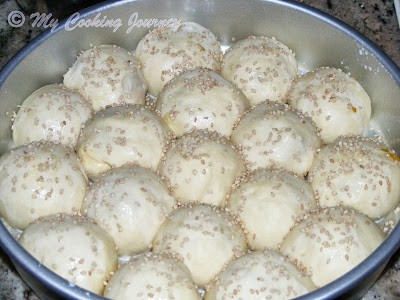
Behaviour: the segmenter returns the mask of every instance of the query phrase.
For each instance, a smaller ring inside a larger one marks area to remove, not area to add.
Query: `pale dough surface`
[[[221,69],[221,73],[223,77],[235,83],[243,92],[253,106],[265,100],[276,101],[286,103],[286,95],[293,81],[297,75],[298,68],[295,55],[288,47],[274,38],[269,38],[261,36],[251,36],[234,44],[224,55]]]
[[[311,166],[317,151],[321,146],[321,141],[317,129],[310,119],[291,109],[286,105],[268,101],[260,103],[243,116],[238,124],[235,128],[231,137],[232,142],[242,149],[244,157],[249,163],[249,170],[256,170],[257,168],[276,167],[280,167],[285,168],[301,176],[305,175]]]
[[[347,207],[337,207],[323,208],[311,212],[307,214],[296,224],[283,241],[280,248],[281,252],[295,262],[309,274],[317,287],[327,284],[343,275],[355,267],[371,254],[384,240],[385,236],[382,230],[371,220],[367,216]]]
[[[239,152],[235,149],[230,141],[214,132],[199,130],[188,133],[180,138],[167,150],[164,158],[160,166],[160,170],[165,179],[174,197],[181,203],[193,202],[197,201],[203,203],[218,205],[222,205],[231,186],[234,182],[245,170],[245,164]]]
[[[127,104],[122,106],[113,107],[97,112],[92,119],[87,122],[79,138],[77,148],[77,153],[90,178],[94,178],[101,173],[113,168],[119,167],[125,164],[137,164],[146,168],[156,170],[163,154],[163,150],[169,141],[170,137],[170,133],[166,126],[157,114],[144,106],[138,105]]]
[[[70,282],[95,293],[102,294],[104,287],[103,282],[109,278],[111,273],[117,268],[118,258],[113,239],[103,230],[92,221],[83,217],[62,215],[53,215],[38,220],[27,227],[22,234],[19,240],[20,244],[42,264]]]
[[[14,144],[17,146],[35,141],[45,140],[75,148],[81,128],[91,115],[91,107],[89,102],[81,95],[77,92],[68,89],[64,86],[60,84],[51,84],[40,88],[27,97],[24,101],[16,116],[12,127]]]
[[[61,213],[67,213],[71,214],[79,211],[85,196],[88,181],[83,168],[78,158],[73,150],[67,147],[56,144],[44,142],[35,142],[9,150],[0,159],[0,212],[3,218],[11,225],[22,230],[31,222],[40,217],[52,214]]]
[[[192,281],[190,273],[183,263],[167,255],[159,254],[143,253],[129,261],[128,263],[120,266],[111,279],[105,290],[104,296],[111,299],[127,300],[136,299],[148,300],[149,299],[164,299],[187,300],[200,300],[201,298],[194,283]]]
[[[391,156],[386,147],[370,139],[357,136],[338,138],[335,142],[324,147],[317,155],[309,174],[309,179],[315,193],[321,205],[329,206],[342,205],[350,206],[369,216],[371,219],[378,219],[384,217],[396,208],[400,200],[400,165],[399,160]]]
[[[142,64],[144,76],[148,83],[149,91],[153,96],[157,96],[161,91],[165,84],[175,76],[184,71],[202,67],[211,69],[217,71],[220,69],[220,63],[222,56],[220,45],[213,33],[199,24],[192,22],[182,22],[177,26],[169,26],[156,28],[148,33],[139,43],[136,49],[136,56]]]
[[[150,248],[154,237],[159,228],[173,208],[176,203],[173,197],[169,195],[168,190],[162,182],[160,177],[153,171],[136,166],[127,166],[110,170],[96,178],[90,187],[81,210],[89,217],[93,218],[97,224],[110,234],[113,238],[118,248],[118,254],[121,256],[126,256],[138,254]]]
[[[309,276],[303,273],[293,264],[286,258],[277,252],[272,250],[266,250],[264,251],[257,251],[246,254],[228,264],[226,268],[218,275],[206,291],[205,300],[220,300],[259,299],[264,299],[279,300],[296,298],[309,292],[316,289]]]
[[[188,268],[195,283],[200,286],[206,285],[213,277],[219,273],[225,264],[234,258],[241,255],[245,251],[247,247],[244,233],[233,217],[229,215],[222,209],[203,204],[196,205],[177,208],[161,227],[154,240],[153,247],[154,253],[164,252],[176,255],[181,259]]]
[[[94,110],[97,111],[104,108],[108,105],[129,103],[136,104],[144,104],[147,88],[147,84],[142,73],[140,64],[134,55],[128,51],[118,46],[112,45],[100,45],[87,50],[81,53],[72,67],[67,72],[64,76],[64,83],[68,88],[77,90],[90,101]]]
[[[368,95],[361,85],[352,77],[340,70],[333,68],[321,68],[314,71],[309,72],[297,78],[293,84],[287,97],[289,105],[310,117],[321,130],[321,137],[325,143],[333,142],[336,138],[342,135],[357,134],[362,134],[369,122],[371,115],[371,101]]]
[[[195,129],[206,129],[218,132],[221,135],[229,137],[232,132],[233,126],[241,115],[250,107],[247,99],[239,89],[232,83],[226,80],[212,70],[200,68],[193,70],[184,72],[177,76],[165,85],[157,100],[157,109],[161,112],[161,116],[172,131],[178,136],[180,136]]]
[[[316,208],[317,205],[311,185],[304,179],[290,172],[283,169],[259,169],[243,177],[242,181],[236,185],[229,197],[227,207],[240,217],[246,230],[247,241],[250,247],[255,250],[263,250],[264,248],[277,249],[285,236],[294,224],[297,217],[310,209]]]

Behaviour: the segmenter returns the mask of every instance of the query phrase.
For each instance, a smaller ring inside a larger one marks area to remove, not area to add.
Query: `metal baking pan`
[[[310,70],[322,66],[338,67],[351,74],[361,83],[372,99],[372,109],[371,134],[379,134],[396,152],[400,154],[400,70],[382,50],[361,34],[344,23],[317,10],[292,1],[264,0],[208,0],[203,1],[189,0],[139,0],[135,1],[107,1],[75,14],[74,19],[70,18],[58,23],[58,27],[46,30],[15,55],[0,73],[0,155],[10,147],[12,122],[9,114],[14,111],[18,111],[18,107],[28,95],[41,86],[62,81],[62,76],[75,60],[79,51],[100,44],[116,44],[133,51],[140,40],[150,29],[139,25],[139,19],[177,19],[197,22],[209,29],[216,35],[225,48],[236,41],[251,35],[274,36],[294,50],[302,70]],[[0,245],[9,256],[23,278],[42,299],[105,299],[69,283],[40,264],[21,247],[0,221]],[[380,247],[357,267],[337,280],[299,299],[359,298],[377,278],[390,258],[400,246],[400,229],[398,225]],[[87,21],[99,14],[109,20],[120,20],[121,27],[102,27],[88,26],[78,26],[78,19]]]

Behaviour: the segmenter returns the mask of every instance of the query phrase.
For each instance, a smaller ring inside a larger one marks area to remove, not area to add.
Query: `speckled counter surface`
[[[396,64],[400,66],[400,32],[398,23],[395,12],[393,0],[300,0],[299,2],[312,6],[340,19],[358,30],[369,38],[379,46],[393,59]],[[7,17],[9,13],[14,10],[21,10],[15,0],[0,0],[0,68],[21,48],[39,33],[43,28],[33,28],[28,24],[18,28],[12,28],[7,23]],[[6,255],[0,250],[0,299],[39,299],[22,280]],[[378,280],[363,298],[364,300],[381,299],[400,299],[400,251],[398,251],[391,260],[382,275]]]

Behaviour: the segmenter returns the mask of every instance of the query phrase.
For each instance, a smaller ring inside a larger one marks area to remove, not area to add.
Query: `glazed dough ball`
[[[258,251],[246,254],[235,260],[230,262],[224,270],[214,279],[212,284],[207,289],[205,296],[205,300],[237,299],[273,299],[278,300],[295,298],[312,291],[316,288],[309,277],[298,269],[286,258],[277,252],[270,250],[262,251]]]
[[[15,118],[12,128],[13,130],[13,140],[16,147],[25,144],[35,141],[45,140],[75,148],[82,125],[89,119],[91,112],[91,106],[79,93],[69,90],[60,84],[51,84],[38,89],[25,99]]]
[[[300,219],[297,224],[293,227],[284,240],[281,245],[281,252],[295,262],[311,275],[313,282],[319,287],[329,283],[343,275],[355,267],[373,252],[384,240],[385,236],[381,229],[371,220],[363,214],[351,208],[335,206],[337,207],[322,208],[310,212]]]
[[[235,144],[243,150],[244,157],[249,163],[248,167],[252,170],[275,166],[282,167],[302,176],[307,173],[312,164],[315,155],[321,144],[317,129],[313,124],[310,119],[303,116],[297,112],[292,110],[286,105],[266,101],[261,103],[255,107],[249,112],[243,116],[233,132],[231,139]]]
[[[291,85],[297,74],[298,69],[295,55],[287,46],[273,38],[251,36],[234,44],[224,55],[221,69],[221,73],[223,77],[235,83],[241,89],[252,105],[254,105],[266,100],[286,102],[286,95]]]
[[[245,170],[245,165],[239,153],[227,139],[222,137],[216,133],[203,130],[188,133],[177,140],[167,151],[160,166],[161,173],[166,180],[167,184],[173,195],[179,203],[198,202],[218,205],[222,205],[231,186],[234,182]]]
[[[178,136],[180,136],[194,129],[206,129],[215,131],[224,136],[231,136],[233,125],[249,106],[248,101],[241,91],[230,82],[229,82],[211,70],[199,68],[191,71],[183,72],[167,83],[157,98],[157,109],[161,112],[161,116],[172,131]]]
[[[108,105],[129,103],[136,104],[144,104],[147,88],[147,84],[143,76],[139,62],[131,53],[121,47],[108,45],[100,45],[87,50],[83,52],[78,56],[77,60],[64,76],[64,83],[68,88],[77,90],[91,102],[93,109],[97,111],[104,108]]]
[[[201,299],[196,286],[192,281],[190,273],[183,263],[165,254],[158,254],[144,253],[135,257],[126,264],[122,265],[115,273],[108,284],[105,290],[104,296],[111,299],[127,300],[136,299],[165,299],[188,300],[199,300]]]
[[[214,70],[219,70],[222,57],[220,46],[215,36],[209,30],[194,22],[181,22],[179,26],[171,26],[159,27],[149,32],[139,43],[136,49],[136,55],[143,67],[143,74],[148,83],[150,93],[155,96],[159,94],[166,83],[181,72],[201,67],[208,68]]]
[[[175,210],[163,224],[155,237],[153,245],[153,250],[155,253],[164,252],[176,255],[181,259],[188,268],[195,283],[200,286],[206,285],[213,277],[219,273],[225,264],[234,258],[239,256],[247,249],[245,236],[241,228],[237,223],[235,219],[222,209],[203,204],[193,206],[181,207]]]
[[[112,236],[118,248],[118,255],[133,255],[138,254],[150,248],[154,237],[159,228],[173,208],[176,203],[174,199],[169,195],[168,191],[161,181],[160,177],[155,172],[136,166],[126,167],[110,170],[103,174],[96,179],[90,187],[83,205],[82,209],[88,217],[93,218],[95,222]]]
[[[321,205],[329,206],[342,205],[350,206],[358,210],[373,219],[377,219],[385,216],[395,209],[400,200],[400,166],[399,161],[393,158],[386,150],[386,146],[379,144],[373,140],[357,136],[339,138],[332,144],[325,146],[317,155],[309,174],[309,179],[315,193]]]
[[[285,170],[271,169],[260,169],[245,176],[242,180],[233,190],[228,200],[228,206],[232,212],[238,215],[242,221],[244,226],[248,244],[252,249],[261,250],[268,248],[278,249],[278,246],[294,224],[296,218],[307,210],[316,208],[316,203],[311,185],[305,180]]]
[[[34,142],[29,144],[17,147],[4,154],[0,159],[0,212],[2,217],[11,225],[19,229],[24,229],[32,221],[42,216],[59,213],[67,213],[71,214],[79,211],[85,196],[87,185],[87,179],[82,166],[78,158],[72,149],[56,144],[44,142]]]
[[[118,262],[118,257],[115,249],[115,245],[111,237],[91,220],[77,216],[57,215],[52,215],[38,220],[27,227],[22,234],[19,241],[22,246],[42,264],[70,282],[95,293],[102,294],[104,287],[103,282],[109,278],[110,273],[116,269]]]
[[[170,133],[160,118],[151,110],[143,106],[126,104],[122,106],[108,108],[95,114],[92,120],[87,123],[82,131],[78,141],[77,150],[78,155],[90,178],[92,178],[109,169],[119,167],[127,163],[136,164],[155,170],[159,163],[163,154],[163,150],[169,141],[170,137]]]
[[[325,143],[329,143],[341,135],[360,134],[365,130],[369,122],[371,114],[371,102],[369,96],[358,82],[347,74],[340,70],[332,68],[321,68],[297,78],[293,84],[289,92],[288,97],[289,104],[294,108],[311,117],[317,127],[321,129],[321,137]]]

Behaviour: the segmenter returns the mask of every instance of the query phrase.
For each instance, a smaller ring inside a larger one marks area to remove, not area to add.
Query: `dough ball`
[[[247,248],[245,236],[241,228],[233,218],[226,212],[222,209],[203,204],[193,206],[181,207],[175,210],[163,224],[156,235],[153,245],[153,251],[156,253],[163,252],[170,253],[176,256],[183,261],[190,271],[194,282],[200,286],[206,285],[213,277],[219,273],[225,264],[234,258],[240,256]]]
[[[259,104],[243,116],[233,132],[231,139],[236,145],[242,149],[244,157],[249,163],[248,168],[253,170],[275,166],[287,169],[301,176],[306,174],[311,166],[318,149],[321,147],[321,141],[317,129],[309,118],[303,116],[297,112],[290,109],[287,105],[267,101]]]
[[[85,100],[83,96],[76,92],[70,90],[59,84],[51,84],[38,89],[25,99],[15,118],[12,128],[13,130],[13,142],[17,146],[35,141],[45,140],[75,148],[82,125],[90,118],[91,112],[91,107],[88,101]]]
[[[72,149],[56,144],[44,142],[32,142],[32,143],[12,149],[3,155],[0,159],[0,212],[2,217],[11,225],[19,229],[24,229],[31,222],[40,217],[52,214],[61,213],[66,213],[71,214],[80,210],[85,195],[88,182],[86,176],[77,156]]]
[[[82,131],[78,141],[77,152],[90,178],[92,178],[103,172],[112,168],[116,168],[128,163],[137,164],[150,169],[156,170],[163,154],[163,151],[170,139],[170,133],[160,118],[152,111],[144,106],[127,104],[122,106],[108,108],[95,114],[92,120],[87,123]]]
[[[234,182],[245,170],[245,165],[239,153],[227,139],[222,137],[215,132],[211,132],[204,130],[200,130],[191,132],[181,137],[168,149],[162,162],[160,165],[161,173],[166,180],[168,186],[178,202],[182,203],[193,202],[198,202],[218,205],[222,205],[231,186]]]
[[[234,188],[228,200],[228,206],[242,221],[245,229],[248,244],[253,249],[258,250],[262,250],[266,248],[277,249],[285,236],[294,224],[296,218],[307,210],[316,208],[316,203],[311,185],[305,180],[283,169],[259,169],[244,177],[240,183]]]
[[[122,265],[115,273],[108,284],[105,290],[104,296],[111,299],[127,300],[136,299],[165,299],[188,300],[199,300],[201,299],[196,286],[192,281],[190,273],[183,263],[165,254],[158,254],[144,253],[135,257],[126,264]]]
[[[221,73],[223,77],[235,83],[243,92],[249,100],[252,106],[266,100],[286,102],[286,95],[291,85],[297,74],[298,68],[294,53],[287,46],[273,38],[251,36],[234,44],[224,55],[221,69]]]
[[[143,67],[143,74],[148,83],[150,93],[155,96],[159,94],[166,83],[181,72],[201,67],[208,68],[214,70],[219,70],[222,54],[219,43],[211,31],[194,22],[182,22],[177,26],[171,26],[159,27],[149,32],[139,43],[136,49],[136,55]]]
[[[160,178],[155,172],[136,166],[127,166],[108,171],[97,178],[90,187],[83,205],[82,209],[88,217],[93,218],[95,222],[112,236],[118,248],[118,255],[133,255],[138,254],[150,248],[155,235],[159,228],[173,208],[176,203],[174,199],[169,194],[167,189],[162,183]]]
[[[88,99],[91,101],[93,109],[97,111],[104,108],[108,105],[129,103],[136,104],[144,104],[147,90],[147,84],[143,76],[141,69],[140,64],[133,54],[122,48],[114,45],[100,45],[87,50],[83,52],[78,56],[77,60],[64,76],[64,83],[68,88],[77,90]]]
[[[206,129],[215,131],[224,136],[230,136],[234,125],[238,119],[249,107],[248,101],[241,91],[230,82],[226,80],[212,70],[200,68],[182,73],[167,83],[157,99],[157,108],[161,113],[162,118],[173,132],[178,136],[180,136],[194,129]]]
[[[311,278],[316,286],[320,287],[327,284],[343,275],[355,267],[367,257],[382,243],[385,238],[383,231],[371,220],[363,214],[351,208],[335,206],[337,207],[324,208],[318,209],[310,212],[301,218],[288,234],[282,243],[280,249],[283,254],[287,255],[308,273],[311,274]]]
[[[341,135],[360,134],[365,130],[369,122],[371,114],[371,102],[369,96],[360,84],[352,77],[340,70],[332,68],[321,68],[311,72],[307,73],[296,79],[291,88],[288,95],[289,104],[294,108],[311,117],[317,127],[321,129],[321,137],[325,143],[329,143]]]
[[[373,140],[357,136],[339,138],[333,143],[326,146],[317,155],[309,174],[309,179],[315,193],[321,205],[329,206],[342,205],[353,207],[373,219],[377,219],[385,216],[395,209],[400,200],[400,163],[387,150],[385,146],[379,144]]]
[[[57,215],[52,215],[38,220],[27,227],[22,234],[19,241],[22,246],[42,264],[70,282],[95,293],[102,294],[104,287],[103,282],[109,278],[110,273],[116,269],[118,262],[118,258],[112,238],[102,229],[93,222],[91,220],[77,216]]]
[[[269,299],[273,300],[292,299],[300,296],[312,291],[316,288],[309,277],[298,269],[286,258],[277,252],[272,250],[258,251],[246,254],[235,260],[230,262],[227,266],[215,279],[206,291],[205,300],[236,299]]]

